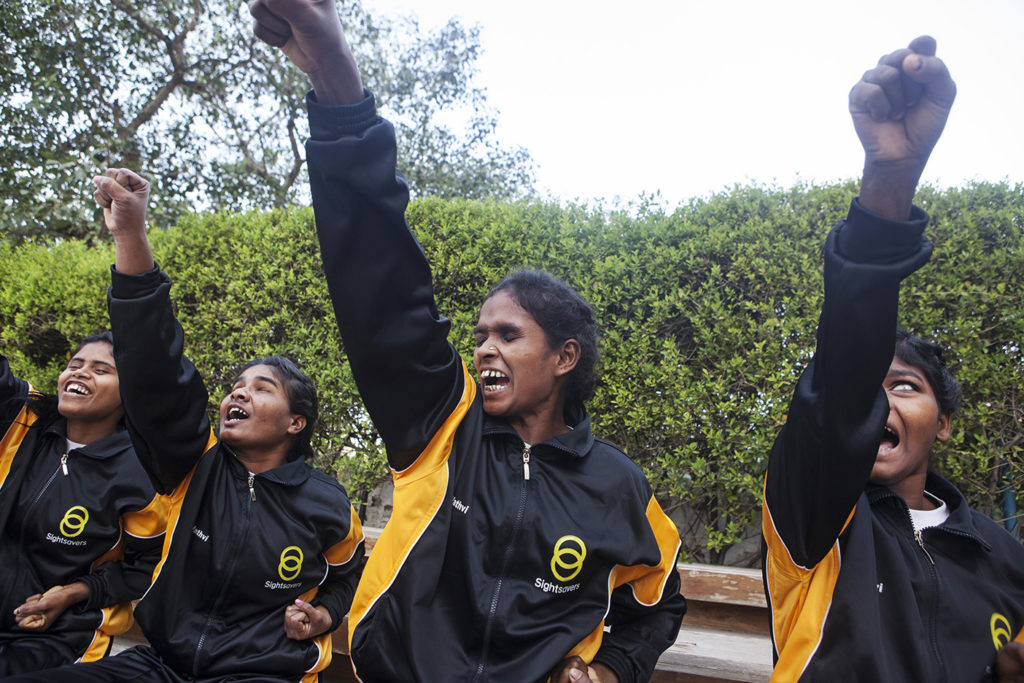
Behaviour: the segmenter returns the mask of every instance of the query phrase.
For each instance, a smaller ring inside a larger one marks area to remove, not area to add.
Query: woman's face
[[[928,468],[930,450],[935,440],[946,441],[950,436],[950,416],[941,412],[934,392],[921,369],[894,357],[883,384],[890,406],[890,411],[871,476],[872,483],[884,485],[892,488],[912,476],[919,476],[923,480]]]
[[[119,390],[119,382],[111,345],[102,341],[97,341],[85,345],[75,353],[57,380],[58,412],[67,419],[73,421],[101,422],[106,421],[116,424],[124,415]]]
[[[286,388],[273,367],[260,364],[245,369],[236,379],[231,390],[223,399],[220,405],[220,437],[223,442],[235,448],[248,449],[256,448],[263,449],[291,441],[305,427],[306,417],[290,412],[290,402]]]
[[[561,378],[568,372],[559,365],[559,351],[551,348],[544,331],[532,316],[506,291],[502,290],[487,299],[481,308],[477,325],[474,331],[476,343],[473,359],[476,370],[481,382],[484,409],[490,415],[514,419],[542,413],[546,410],[560,408]]]

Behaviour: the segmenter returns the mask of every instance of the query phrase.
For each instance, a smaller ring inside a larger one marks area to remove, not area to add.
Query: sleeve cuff
[[[360,102],[350,105],[323,105],[318,102],[314,91],[310,90],[306,97],[311,139],[319,141],[331,141],[343,136],[361,133],[378,120],[374,95],[364,88],[364,99]]]
[[[89,590],[89,597],[76,606],[83,611],[97,609],[105,607],[105,603],[104,581],[99,577],[93,574],[87,574],[76,579],[75,582],[79,582],[85,584]]]
[[[633,668],[630,662],[620,652],[610,651],[599,651],[592,663],[595,664],[601,664],[611,669],[618,679],[620,683],[628,683],[634,680]]]
[[[118,299],[130,299],[139,298],[151,295],[162,285],[170,282],[169,278],[160,270],[158,264],[150,271],[135,275],[129,275],[118,272],[115,267],[111,265],[111,297]]]
[[[336,601],[330,600],[323,601],[316,597],[309,603],[314,607],[322,606],[326,609],[332,620],[331,631],[335,630],[340,627],[347,613],[339,610]]]
[[[913,206],[909,221],[894,221],[877,215],[862,206],[856,197],[852,202],[847,219],[837,230],[837,251],[845,258],[858,263],[893,263],[903,260],[920,251],[924,228],[930,218],[919,206]]]

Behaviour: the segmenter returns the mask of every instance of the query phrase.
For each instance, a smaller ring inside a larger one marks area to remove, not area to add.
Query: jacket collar
[[[937,529],[957,535],[971,538],[987,550],[992,548],[981,529],[975,524],[973,513],[962,493],[951,483],[936,473],[929,471],[926,477],[925,489],[946,503],[950,516]],[[877,502],[884,502],[897,508],[910,527],[909,509],[904,500],[886,487],[870,484],[865,491],[872,506]]]
[[[579,457],[585,457],[592,449],[594,441],[590,426],[590,419],[585,410],[581,409],[576,415],[567,415],[567,424],[573,428],[566,433],[557,435],[537,444],[531,444],[531,450],[535,452],[549,449]],[[503,418],[490,416],[485,413],[484,417],[483,432],[484,436],[500,436],[514,438],[518,444],[523,444],[522,440],[515,431]]]
[[[303,455],[286,462],[278,467],[254,475],[268,481],[285,486],[300,486],[310,477],[311,469],[306,463]],[[247,478],[249,470],[225,443],[221,442],[221,446],[228,456],[229,466],[234,475],[243,478]]]
[[[107,437],[94,441],[72,451],[77,454],[81,454],[94,459],[101,460],[117,456],[132,449],[132,445],[127,431],[121,430]],[[46,434],[65,442],[67,438],[66,433],[66,420],[62,417],[49,425],[45,430]]]

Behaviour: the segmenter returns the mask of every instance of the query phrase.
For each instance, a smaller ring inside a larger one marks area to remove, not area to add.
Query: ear
[[[943,413],[939,415],[938,426],[938,430],[936,436],[936,440],[944,442],[948,440],[951,436],[951,415],[948,413]]]
[[[302,432],[307,423],[307,419],[304,415],[294,414],[291,417],[291,423],[286,432],[291,435],[296,435]]]
[[[581,348],[579,343],[574,337],[564,341],[558,349],[558,354],[555,372],[556,377],[564,376],[568,374],[575,368],[579,361],[581,354]]]

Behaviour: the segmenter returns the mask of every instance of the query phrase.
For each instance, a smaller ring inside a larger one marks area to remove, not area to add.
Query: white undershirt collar
[[[936,496],[926,491],[924,493],[937,507],[932,510],[918,510],[910,509],[910,515],[915,531],[919,531],[927,528],[939,526],[947,520],[949,516],[949,509],[945,502]]]

